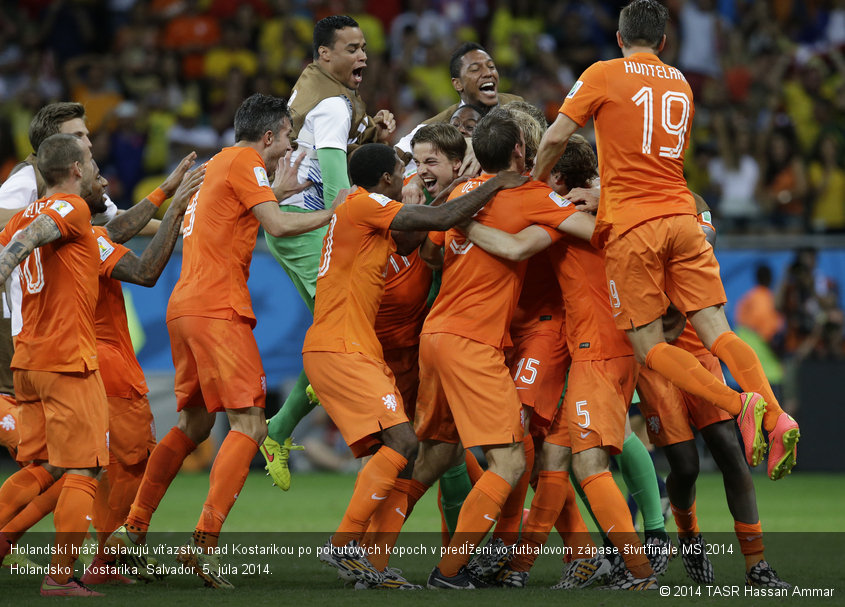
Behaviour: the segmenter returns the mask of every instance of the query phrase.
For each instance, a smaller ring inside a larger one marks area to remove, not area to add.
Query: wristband
[[[160,188],[156,188],[152,193],[147,196],[147,199],[157,207],[160,207],[163,202],[168,198],[164,191]]]

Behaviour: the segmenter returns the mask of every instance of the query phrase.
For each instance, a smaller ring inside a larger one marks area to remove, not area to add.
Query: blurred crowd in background
[[[69,99],[85,103],[96,152],[114,200],[123,208],[140,199],[189,148],[206,158],[232,141],[232,118],[241,100],[255,91],[286,96],[311,56],[312,23],[328,14],[347,13],[357,19],[366,35],[369,60],[361,90],[371,112],[387,107],[398,117],[397,137],[458,99],[447,72],[450,53],[461,41],[476,40],[487,47],[499,67],[500,91],[520,94],[553,119],[561,100],[583,69],[596,60],[619,56],[614,36],[621,0],[80,0],[10,0],[0,5],[0,174],[2,178],[29,150],[27,127],[32,114],[46,102]],[[687,167],[690,186],[712,204],[721,232],[767,231],[776,233],[845,232],[845,12],[845,0],[666,0],[673,16],[663,60],[682,69],[695,90],[696,117]]]

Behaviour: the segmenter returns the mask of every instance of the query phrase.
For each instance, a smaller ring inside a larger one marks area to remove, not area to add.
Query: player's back
[[[427,302],[432,280],[432,271],[420,258],[418,252],[414,252],[404,256],[394,253],[389,257],[385,273],[385,288],[375,321],[376,334],[385,349],[411,346],[418,343],[420,330],[427,312]]]
[[[12,368],[61,372],[84,372],[98,368],[95,339],[94,314],[98,294],[97,271],[99,261],[97,245],[90,225],[91,215],[87,203],[78,196],[67,194],[55,194],[48,198],[35,201],[11,219],[0,237],[0,244],[5,246],[15,234],[29,225],[41,214],[46,214],[54,220],[62,234],[60,239],[37,248],[20,264],[23,295],[21,303],[23,326],[16,339],[16,349],[12,361]]]
[[[445,233],[443,274],[440,292],[423,326],[423,333],[451,333],[499,348],[510,345],[508,330],[519,295],[526,266],[525,262],[513,262],[495,256],[472,244],[461,231],[454,228]],[[575,211],[574,206],[557,195],[546,185],[536,181],[531,181],[519,187],[501,191],[475,215],[474,221],[511,233],[516,233],[535,222],[555,228]],[[469,181],[452,193],[450,199],[464,194],[493,176],[484,174],[481,178]]]
[[[566,339],[573,361],[586,360],[604,360],[634,354],[625,334],[615,327],[611,307],[612,297],[606,279],[602,253],[586,242],[572,237],[567,237],[552,246],[549,251],[563,297],[566,316]]]
[[[247,284],[250,265],[260,223],[251,210],[258,203],[276,199],[268,181],[263,161],[257,151],[249,147],[229,147],[222,150],[208,162],[203,184],[190,202],[183,221],[182,274],[171,295],[166,320],[188,315],[227,319],[233,314],[255,321]]]
[[[303,351],[360,352],[382,358],[382,349],[375,334],[374,323],[384,290],[386,264],[396,245],[390,236],[389,224],[402,207],[400,203],[378,193],[371,193],[359,186],[335,211],[325,237],[317,278],[313,326],[306,333]]]
[[[563,328],[564,315],[562,298],[548,252],[543,251],[529,259],[516,309],[513,316],[510,327],[510,333],[512,337],[528,334],[539,330],[558,332]]]
[[[689,143],[689,135],[694,112],[693,96],[690,87],[680,71],[663,63],[655,54],[638,52],[628,57],[598,62],[587,69],[567,96],[560,111],[582,125],[594,115],[602,189],[596,230],[601,236],[609,224],[614,225],[619,234],[644,221],[656,217],[677,214],[695,214],[694,204],[683,174],[684,153]]]

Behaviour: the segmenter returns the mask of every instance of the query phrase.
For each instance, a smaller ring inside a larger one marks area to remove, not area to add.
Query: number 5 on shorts
[[[578,417],[584,419],[583,424],[580,420],[578,423],[578,426],[585,429],[589,428],[590,422],[590,413],[586,410],[587,402],[588,401],[585,400],[581,401],[576,401],[576,412]]]

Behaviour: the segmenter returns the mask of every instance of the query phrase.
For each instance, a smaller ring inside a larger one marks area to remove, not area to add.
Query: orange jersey
[[[440,291],[424,324],[422,333],[450,333],[501,349],[510,345],[509,328],[522,284],[526,263],[508,261],[492,255],[468,241],[462,232],[454,228],[446,233],[442,283]],[[502,190],[475,215],[475,221],[515,234],[533,223],[555,228],[578,210],[573,205],[540,182],[531,181],[517,188]],[[485,175],[480,178],[468,181],[451,193],[450,200],[471,190],[492,177]],[[438,238],[435,233],[430,238]]]
[[[514,339],[519,335],[524,335],[538,330],[560,332],[563,326],[563,304],[561,294],[549,256],[546,252],[542,252],[529,259],[525,274],[522,289],[510,327],[510,334]]]
[[[560,112],[582,126],[594,116],[601,184],[601,193],[594,242],[603,243],[608,239],[611,226],[616,236],[643,222],[656,217],[681,214],[695,214],[695,205],[683,175],[684,153],[688,145],[694,109],[692,91],[680,71],[661,62],[657,56],[649,53],[637,53],[629,57],[594,63],[581,76],[565,99]]]
[[[23,328],[15,340],[15,353],[10,367],[17,369],[59,372],[83,372],[98,369],[94,322],[94,313],[97,301],[99,260],[97,243],[92,231],[90,208],[80,196],[57,193],[45,199],[39,199],[14,216],[0,234],[0,244],[6,246],[14,235],[28,226],[39,215],[46,215],[53,219],[61,233],[60,238],[33,251],[20,265]]]
[[[325,237],[316,284],[314,320],[305,337],[303,351],[358,352],[382,359],[383,351],[375,332],[375,320],[385,287],[385,267],[396,246],[390,235],[390,225],[403,204],[360,187],[336,208]]]
[[[568,237],[552,246],[549,251],[557,276],[565,307],[567,344],[573,361],[604,360],[633,354],[632,348],[623,332],[618,330],[614,323],[611,308],[611,296],[608,290],[602,253],[586,242],[576,238]]]
[[[208,162],[203,184],[190,202],[183,221],[183,255],[181,276],[171,295],[166,320],[188,315],[222,319],[232,318],[233,313],[250,320],[254,326],[255,318],[247,285],[250,265],[260,223],[251,209],[262,202],[277,201],[267,177],[264,163],[257,151],[248,147],[229,147],[223,149]]]
[[[104,227],[93,227],[97,240],[100,257],[99,293],[95,315],[95,323],[98,355],[101,365],[101,375],[107,396],[127,399],[133,396],[133,390],[139,395],[145,395],[148,391],[143,372],[136,358],[129,331],[121,281],[111,278],[112,271],[129,249],[110,240]]]
[[[416,250],[407,256],[392,254],[388,260],[385,272],[385,288],[375,323],[376,334],[384,349],[402,348],[418,344],[420,331],[428,309],[426,305],[432,279],[431,269],[424,263]]]

